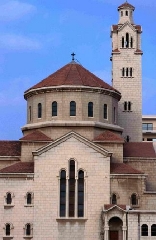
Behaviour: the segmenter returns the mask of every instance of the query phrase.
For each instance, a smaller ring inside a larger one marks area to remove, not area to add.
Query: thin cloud
[[[19,1],[13,0],[12,1],[8,1],[2,4],[0,4],[0,21],[11,21],[16,20],[21,18],[25,15],[32,13],[36,11],[36,7],[30,4]]]
[[[7,50],[11,50],[12,51],[17,50],[21,51],[19,50],[37,50],[41,48],[41,43],[38,41],[21,35],[11,34],[5,34],[0,36],[0,48]]]

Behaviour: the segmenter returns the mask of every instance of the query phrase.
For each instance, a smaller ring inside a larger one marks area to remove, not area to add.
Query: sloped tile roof
[[[34,162],[18,162],[20,163],[16,163],[10,166],[4,168],[0,170],[0,173],[34,173]]]
[[[115,206],[117,206],[122,209],[125,210],[126,210],[126,205],[119,205],[109,204],[105,204],[104,207],[105,210],[108,210]]]
[[[21,145],[20,141],[0,141],[0,156],[21,156]]]
[[[64,85],[79,86],[85,86],[102,88],[115,91],[115,92],[119,93],[118,91],[108,84],[99,78],[79,64],[75,63],[77,62],[72,61],[72,62],[66,65],[60,69],[32,87],[25,91],[25,94],[29,91],[33,89],[36,89],[45,87],[60,86]]]
[[[126,164],[122,163],[111,163],[110,166],[110,173],[113,174],[143,174],[143,172],[137,170]]]
[[[113,49],[115,50],[112,50],[112,52],[116,52],[119,53],[121,52],[117,49]]]
[[[141,25],[130,24],[134,27],[134,29],[136,29],[140,33],[142,32],[142,28],[141,28]],[[112,31],[115,32],[118,30],[118,28],[120,28],[121,27],[121,25],[112,25]],[[123,24],[122,24],[123,25]],[[120,27],[119,26],[120,26]]]
[[[97,142],[95,141],[106,142],[124,142],[124,139],[120,136],[113,132],[108,130],[105,130],[104,132],[99,135],[100,136],[95,137],[94,141]]]
[[[131,8],[132,8],[134,11],[135,7],[126,1],[125,3],[121,4],[118,8],[118,10],[122,8],[128,8],[126,7]]]
[[[52,139],[45,135],[45,134],[38,130],[35,130],[35,131],[21,138],[20,137],[20,141],[52,141]]]
[[[123,149],[123,156],[126,157],[135,157],[152,158],[156,158],[156,154],[154,149],[153,147],[153,143],[151,142],[127,142],[129,143],[125,143]]]

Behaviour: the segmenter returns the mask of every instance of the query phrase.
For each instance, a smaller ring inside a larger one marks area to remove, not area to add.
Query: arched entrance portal
[[[112,217],[109,221],[109,240],[123,240],[123,230],[122,232],[123,223],[121,219],[117,217]]]

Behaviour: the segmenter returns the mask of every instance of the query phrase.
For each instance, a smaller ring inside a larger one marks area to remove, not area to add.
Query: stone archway
[[[123,240],[123,230],[122,232],[123,226],[123,222],[120,218],[115,216],[116,217],[112,217],[109,221],[109,240]]]

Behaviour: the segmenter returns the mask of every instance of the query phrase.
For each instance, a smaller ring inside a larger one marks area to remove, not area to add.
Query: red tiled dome
[[[78,86],[95,87],[102,88],[113,91],[120,94],[117,90],[112,87],[99,78],[79,64],[78,64],[74,61],[71,62],[60,69],[32,87],[28,89],[25,93],[26,94],[31,90],[32,90],[49,87],[60,86]]]

